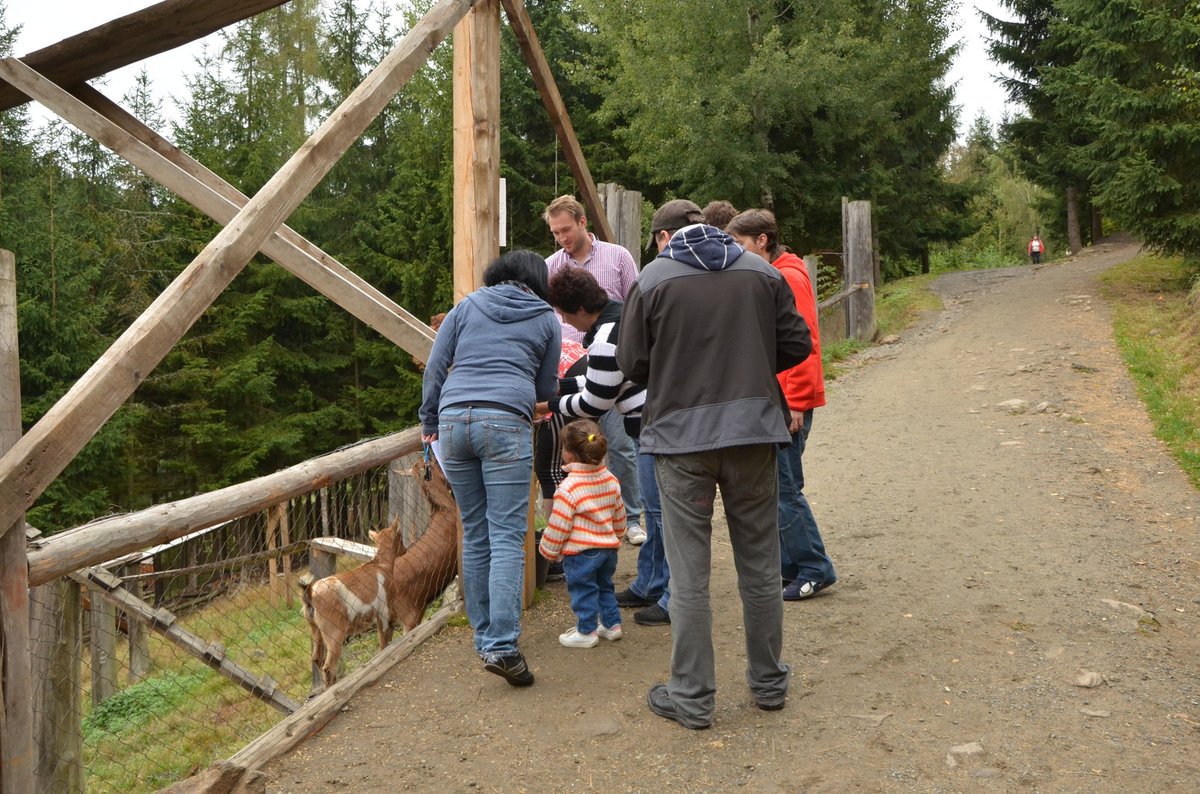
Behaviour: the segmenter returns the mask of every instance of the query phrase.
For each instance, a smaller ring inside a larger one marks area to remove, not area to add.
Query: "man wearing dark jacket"
[[[671,576],[670,617],[673,641],[670,681],[650,688],[647,702],[654,713],[693,729],[710,727],[715,709],[716,686],[709,591],[712,519],[716,488],[720,488],[737,570],[747,648],[749,685],[758,707],[771,711],[784,707],[791,671],[781,660],[783,611],[777,519],[776,445],[790,443],[787,406],[775,375],[803,361],[812,349],[809,331],[780,272],[716,228],[702,224],[701,210],[689,200],[671,200],[658,209],[652,218],[652,242],[660,255],[644,268],[627,297],[620,326],[617,359],[627,378],[647,386],[641,433],[642,451],[654,455],[664,517],[664,543]]]

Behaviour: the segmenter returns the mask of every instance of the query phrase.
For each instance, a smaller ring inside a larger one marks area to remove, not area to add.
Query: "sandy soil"
[[[716,723],[708,731],[690,732],[647,711],[647,688],[668,674],[670,630],[626,624],[626,639],[587,651],[561,648],[556,636],[573,622],[560,584],[526,617],[522,645],[538,677],[535,687],[519,691],[480,669],[465,628],[447,629],[352,703],[326,730],[268,769],[270,792],[483,791],[1038,791],[1200,791],[1200,550],[1197,494],[1157,440],[1118,356],[1095,277],[1136,254],[1136,247],[1115,243],[1094,248],[1072,261],[1033,268],[949,274],[936,283],[946,305],[894,343],[874,348],[830,387],[830,405],[818,411],[806,459],[808,493],[841,581],[816,599],[786,605],[785,658],[797,671],[787,708],[772,714],[755,709],[744,681],[743,640],[733,567],[723,525],[715,532],[714,595],[719,687]],[[625,547],[617,586],[631,578],[636,551]]]

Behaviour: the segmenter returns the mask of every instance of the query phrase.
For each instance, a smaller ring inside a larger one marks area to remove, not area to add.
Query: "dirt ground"
[[[562,648],[556,636],[573,623],[561,583],[525,617],[521,644],[538,678],[533,688],[516,690],[480,668],[465,628],[446,629],[351,703],[325,730],[267,769],[270,792],[497,791],[1040,791],[1200,791],[1200,566],[1196,492],[1157,440],[1116,351],[1096,275],[1134,256],[1136,246],[1110,242],[1067,262],[1031,268],[946,274],[935,284],[946,305],[895,342],[872,349],[830,386],[829,405],[818,411],[806,458],[807,492],[841,580],[814,600],[786,604],[785,658],[796,672],[786,709],[769,713],[755,708],[745,683],[743,637],[730,550],[723,523],[714,533],[714,616],[719,688],[715,725],[708,731],[690,732],[647,711],[645,692],[668,674],[670,629],[640,627],[627,618],[625,639],[589,650]],[[632,579],[636,551],[623,549],[617,587]]]

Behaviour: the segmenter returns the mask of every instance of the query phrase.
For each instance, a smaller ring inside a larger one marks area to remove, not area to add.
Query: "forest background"
[[[1024,111],[994,129],[984,115],[974,120],[961,144],[949,73],[953,0],[713,0],[526,0],[595,179],[644,192],[646,210],[675,196],[773,208],[780,220],[782,241],[798,252],[841,251],[841,196],[873,201],[884,281],[941,269],[1021,264],[1029,236],[1040,231],[1052,256],[1084,246],[1117,225],[1191,265],[1200,243],[1194,175],[1200,139],[1198,12],[1193,4],[1069,0],[1005,3],[1014,22],[990,18],[992,55],[1013,74],[1005,88]],[[27,519],[46,532],[239,482],[358,440],[415,424],[421,378],[410,357],[275,265],[259,257],[248,267],[34,506]],[[218,232],[215,225],[87,137],[58,122],[38,124],[23,107],[0,114],[0,245],[17,253],[23,421],[31,426]],[[187,99],[168,116],[150,74],[143,72],[121,104],[247,194],[254,194],[431,4],[417,0],[394,14],[363,0],[294,0],[231,28],[194,63]],[[449,307],[451,300],[451,50],[444,44],[288,222],[420,318]],[[550,253],[554,247],[540,214],[551,198],[576,189],[514,38],[502,29],[501,175],[506,178],[508,245]],[[0,54],[11,55],[15,29],[0,1]]]

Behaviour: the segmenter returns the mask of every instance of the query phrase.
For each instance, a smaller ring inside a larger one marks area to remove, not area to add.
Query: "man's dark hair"
[[[598,312],[606,306],[610,298],[590,272],[578,267],[566,267],[558,271],[549,281],[548,302],[555,308],[568,313],[574,313],[582,310],[588,312]]]
[[[544,259],[538,254],[529,250],[517,249],[504,254],[487,266],[483,276],[485,286],[495,286],[505,281],[515,281],[525,284],[535,295],[548,302],[547,266]]]
[[[724,230],[730,221],[738,212],[734,206],[728,201],[724,200],[713,200],[703,208],[702,212],[705,224]]]
[[[778,242],[778,226],[775,216],[770,210],[760,209],[750,209],[740,213],[730,220],[725,229],[728,234],[756,238],[761,234],[766,236],[767,240],[766,248],[773,262],[783,251]]]

